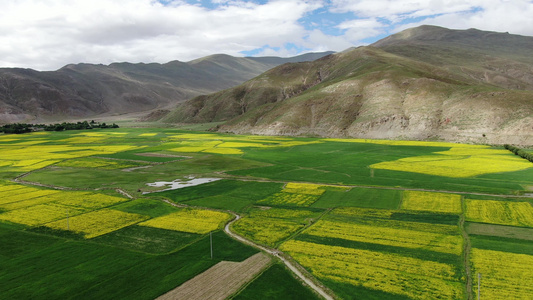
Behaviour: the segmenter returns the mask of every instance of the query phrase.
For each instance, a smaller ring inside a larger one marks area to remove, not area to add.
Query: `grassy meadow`
[[[533,293],[530,273],[533,267],[533,199],[529,197],[533,183],[533,164],[502,148],[479,145],[428,142],[247,136],[188,131],[169,128],[121,128],[103,130],[31,133],[20,135],[0,135],[0,282],[0,299],[154,299],[224,260],[242,261],[260,251],[230,238],[221,230],[236,212],[243,217],[232,225],[233,231],[261,245],[281,250],[304,268],[336,297],[342,299],[467,299],[477,294],[478,273],[482,274],[480,293],[489,299],[526,299]],[[293,277],[282,264],[275,263],[234,295],[234,299],[311,299],[319,297]],[[220,180],[189,187],[171,190],[147,183],[185,181],[194,178],[216,178]],[[210,254],[210,235],[213,239],[213,259]]]

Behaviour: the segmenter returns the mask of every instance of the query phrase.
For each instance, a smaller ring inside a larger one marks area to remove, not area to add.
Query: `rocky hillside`
[[[104,115],[117,115],[165,108],[198,95],[214,92],[237,85],[283,63],[312,60],[330,53],[312,53],[290,58],[269,57],[249,58],[239,58],[226,55],[215,55],[188,62],[175,61],[164,64],[149,64],[115,63],[107,66],[87,64],[68,65],[56,71],[50,72],[40,72],[29,69],[6,68],[0,70],[0,123],[46,121],[93,117]]]
[[[533,144],[533,59],[530,54],[533,47],[533,38],[508,34],[474,30],[453,30],[431,26],[423,26],[404,31],[366,47],[361,47],[325,57],[312,62],[282,65],[236,87],[206,96],[200,96],[183,103],[164,120],[168,122],[198,122],[227,121],[215,130],[229,132],[277,135],[309,135],[343,137],[404,139],[434,139],[465,142]]]

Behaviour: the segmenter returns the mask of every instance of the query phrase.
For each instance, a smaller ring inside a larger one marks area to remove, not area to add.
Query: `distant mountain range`
[[[109,65],[79,64],[66,66],[56,71],[48,72],[41,72],[29,69],[9,68],[0,69],[0,123],[25,122],[46,122],[143,112],[166,108],[198,95],[210,93],[235,86],[260,74],[274,67],[285,63],[315,60],[332,52],[306,54],[290,58],[270,57],[252,57],[242,58],[225,55],[214,55],[188,62],[173,61],[165,64],[152,63],[148,64],[116,63]]]
[[[163,122],[226,122],[213,130],[225,132],[279,135],[302,135],[340,137],[440,140],[463,142],[533,144],[533,37],[475,30],[454,30],[433,26],[423,26],[402,31],[368,46],[351,49],[309,62],[285,64],[272,69],[238,86],[208,95],[200,96],[179,104],[177,108],[163,118]]]

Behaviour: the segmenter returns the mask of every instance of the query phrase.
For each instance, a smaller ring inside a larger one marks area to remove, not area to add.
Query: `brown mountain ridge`
[[[433,140],[498,144],[507,143],[531,145],[533,125],[533,37],[475,30],[454,30],[433,26],[422,26],[403,31],[368,46],[351,49],[324,57],[312,62],[285,64],[270,70],[236,87],[205,96],[199,96],[183,103],[162,120],[166,122],[226,122],[214,129],[224,132],[281,135]]]
[[[237,85],[262,73],[271,68],[284,63],[313,60],[332,52],[310,53],[290,58],[270,57],[254,57],[240,58],[222,54],[209,56],[188,62],[173,61],[165,64],[152,63],[148,64],[118,63],[107,65],[83,64],[70,64],[56,71],[42,72],[29,69],[11,68],[0,69],[0,123],[23,122],[41,122],[135,113],[167,108],[198,95],[211,93]]]

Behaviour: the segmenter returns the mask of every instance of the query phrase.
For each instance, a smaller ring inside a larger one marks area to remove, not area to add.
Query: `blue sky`
[[[3,0],[0,5],[0,67],[21,67],[42,70],[54,70],[71,63],[101,63],[106,64],[123,61],[148,63],[153,62],[163,63],[174,60],[187,61],[217,53],[223,53],[235,56],[294,56],[305,52],[340,51],[353,47],[370,44],[382,38],[405,29],[425,24],[441,26],[454,29],[476,28],[482,30],[494,31],[533,36],[533,0],[287,0],[101,0]]]

